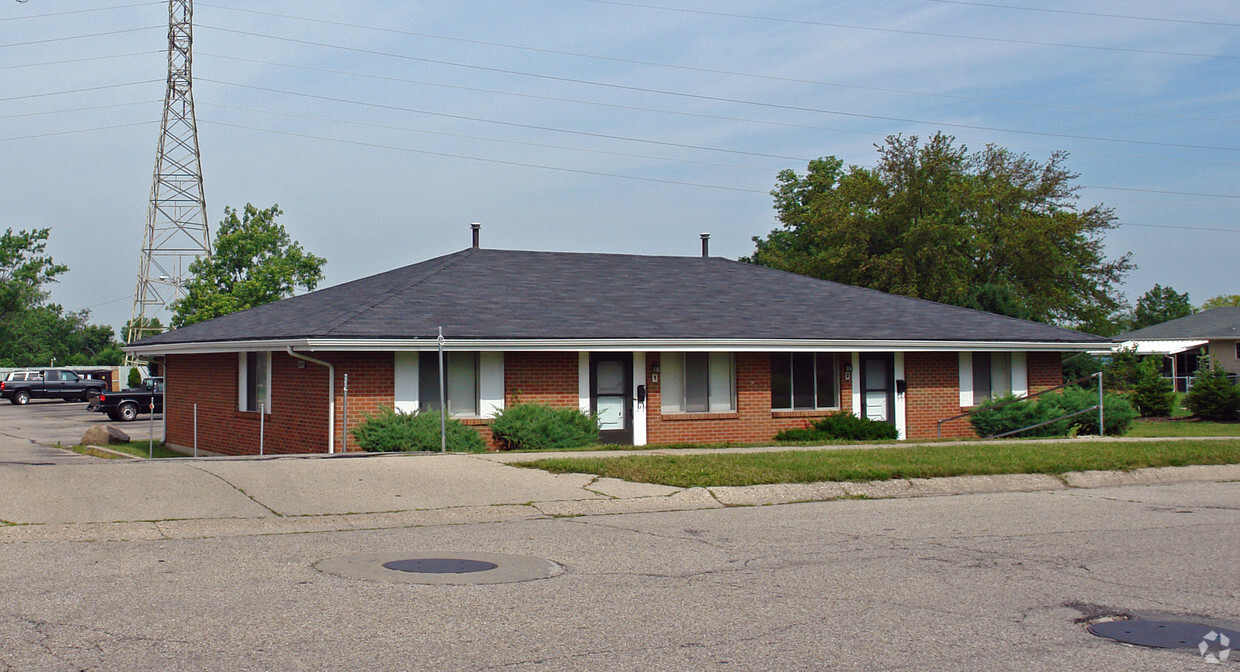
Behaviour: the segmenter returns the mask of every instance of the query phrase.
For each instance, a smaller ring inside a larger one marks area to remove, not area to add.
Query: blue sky
[[[1054,149],[1070,151],[1069,168],[1081,174],[1081,208],[1101,203],[1115,208],[1122,226],[1105,237],[1109,255],[1131,252],[1137,267],[1123,288],[1131,302],[1157,282],[1189,293],[1196,304],[1217,294],[1240,293],[1235,267],[1240,236],[1240,13],[1232,1],[1080,2],[901,0],[883,2],[510,0],[295,2],[216,0],[195,5],[194,90],[210,225],[215,229],[226,206],[280,204],[283,224],[307,249],[328,259],[326,286],[461,249],[469,244],[469,222],[481,222],[486,247],[686,255],[699,253],[698,233],[712,233],[712,254],[736,258],[752,252],[751,238],[776,226],[769,193],[778,171],[827,155],[870,166],[885,135],[948,132],[973,149],[992,142],[1043,160]],[[52,293],[67,309],[91,308],[95,321],[118,326],[129,317],[145,222],[164,86],[167,2],[0,0],[0,227],[52,227],[52,255],[71,268]]]

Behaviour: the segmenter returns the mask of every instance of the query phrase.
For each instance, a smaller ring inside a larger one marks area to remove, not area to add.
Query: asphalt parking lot
[[[0,435],[29,441],[37,444],[69,446],[79,444],[83,434],[92,426],[109,424],[118,427],[136,440],[145,440],[152,436],[151,416],[146,413],[133,422],[115,422],[102,413],[86,411],[86,402],[36,399],[23,406],[15,405],[0,399]],[[162,414],[157,414],[154,423],[154,435],[156,440],[162,440]]]

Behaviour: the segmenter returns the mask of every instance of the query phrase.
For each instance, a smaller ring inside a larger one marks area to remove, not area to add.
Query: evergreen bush
[[[431,410],[414,413],[405,413],[382,406],[378,415],[373,416],[367,415],[363,423],[350,432],[358,446],[369,452],[428,451],[437,451],[441,449],[440,424],[440,412]],[[448,419],[446,425],[446,436],[447,450],[457,452],[482,452],[485,448],[485,443],[477,431],[454,419]]]
[[[1002,403],[1016,399],[1011,395],[986,402],[980,406],[979,411],[969,418],[976,433],[983,437],[1001,434],[1037,424],[1094,406],[1098,403],[1097,390],[1072,386],[1061,391],[1026,400],[1018,401],[999,407]],[[1013,435],[1022,438],[1065,436],[1075,433],[1097,434],[1098,430],[1096,410],[1061,420]],[[1137,414],[1131,403],[1121,395],[1109,393],[1104,395],[1103,406],[1107,436],[1120,435],[1127,431]]]
[[[140,386],[142,381],[142,377],[140,371],[137,367],[131,367],[128,374],[127,383],[129,388],[136,388]]]
[[[898,438],[898,431],[895,426],[886,422],[872,420],[856,416],[850,413],[841,412],[825,416],[812,423],[811,428],[782,430],[776,434],[775,440],[782,441],[850,440],[855,441],[893,440]]]
[[[1171,382],[1158,371],[1153,358],[1147,358],[1138,367],[1137,381],[1133,388],[1132,401],[1138,412],[1142,417],[1165,417],[1171,414],[1174,403],[1175,396]]]
[[[596,416],[573,408],[556,409],[546,405],[530,403],[519,403],[508,407],[496,414],[491,426],[492,434],[500,450],[555,450],[576,448],[597,443],[599,434],[599,424]]]
[[[1212,359],[1200,370],[1185,398],[1185,404],[1191,413],[1201,419],[1222,422],[1231,422],[1240,419],[1240,388],[1230,381],[1225,370],[1220,367],[1217,362]]]

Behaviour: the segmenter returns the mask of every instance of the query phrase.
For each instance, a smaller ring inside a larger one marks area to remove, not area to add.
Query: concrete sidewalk
[[[90,540],[216,537],[489,522],[546,517],[685,510],[855,498],[887,498],[1240,480],[1240,465],[1204,466],[1046,475],[973,476],[850,483],[781,484],[737,487],[683,488],[629,482],[583,474],[556,475],[505,463],[550,456],[546,454],[409,455],[363,455],[151,460],[79,460],[0,464],[0,531],[0,543],[57,539]],[[0,453],[20,448],[11,437],[0,437]]]

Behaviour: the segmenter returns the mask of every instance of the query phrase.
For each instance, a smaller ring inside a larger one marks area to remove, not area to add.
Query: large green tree
[[[68,270],[66,266],[55,263],[46,250],[50,228],[14,232],[12,228],[8,228],[0,238],[0,324],[9,322],[17,316],[44,303],[48,296],[46,285]]]
[[[1233,307],[1240,306],[1240,294],[1233,294],[1229,295],[1219,295],[1207,300],[1200,306],[1200,310],[1204,311],[1224,307]]]
[[[215,237],[212,255],[195,260],[189,268],[192,277],[186,284],[186,296],[173,304],[172,326],[181,327],[292,296],[298,289],[313,290],[323,276],[322,269],[327,260],[304,251],[300,244],[290,238],[284,227],[275,221],[282,212],[276,205],[260,210],[248,202],[242,211],[226,207],[224,218]]]
[[[1103,250],[1103,234],[1117,225],[1113,210],[1100,206],[1077,208],[1078,175],[1065,168],[1066,153],[1053,152],[1044,164],[992,144],[974,153],[940,132],[922,144],[917,137],[890,136],[878,149],[879,161],[875,168],[848,166],[834,156],[811,161],[804,176],[788,169],[779,173],[772,195],[781,226],[764,238],[755,237],[756,250],[747,261],[815,277],[1025,318],[1103,331],[1123,304],[1117,285],[1132,267],[1128,254],[1109,261]]]
[[[1187,293],[1178,293],[1172,288],[1156,284],[1137,300],[1133,315],[1131,329],[1139,329],[1187,316],[1193,314],[1194,310]]]

